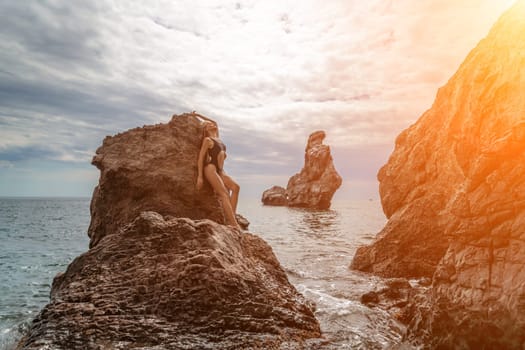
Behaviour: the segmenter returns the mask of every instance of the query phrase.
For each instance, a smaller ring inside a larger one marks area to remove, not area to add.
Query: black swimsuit
[[[217,172],[222,172],[222,168],[219,167],[218,160],[218,156],[221,151],[226,151],[226,146],[218,139],[213,138],[209,137],[213,142],[213,147],[209,149],[208,150],[208,154],[210,157],[210,162],[207,164],[214,164],[217,170]]]

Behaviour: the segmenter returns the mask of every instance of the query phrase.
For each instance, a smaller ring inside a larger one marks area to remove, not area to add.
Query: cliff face
[[[488,36],[470,53],[457,72],[444,87],[439,90],[433,106],[413,125],[398,136],[395,149],[388,162],[379,172],[380,191],[383,208],[389,221],[372,246],[360,248],[354,259],[353,268],[391,276],[432,276],[438,263],[447,250],[449,233],[454,233],[454,225],[459,225],[464,216],[456,199],[474,191],[480,184],[487,194],[494,189],[494,184],[487,183],[490,172],[483,164],[494,147],[506,147],[501,144],[511,131],[521,128],[524,101],[520,92],[523,87],[523,24],[518,14],[523,6],[520,2],[495,25]],[[478,217],[487,213],[476,211],[474,215]],[[499,200],[509,200],[500,195]],[[474,202],[472,206],[480,206]]]
[[[419,310],[419,321],[412,323],[411,334],[427,335],[434,346],[479,348],[479,344],[495,348],[513,348],[522,341],[525,319],[523,305],[525,296],[525,164],[525,44],[525,1],[521,0],[499,19],[490,32],[467,57],[457,72],[439,92],[433,105],[418,121],[397,138],[395,149],[388,162],[378,173],[383,208],[389,220],[372,245],[358,250],[352,264],[353,268],[391,276],[434,276],[428,308]]]
[[[257,236],[203,218],[221,219],[219,206],[210,188],[196,194],[194,188],[197,154],[201,140],[199,123],[194,115],[175,116],[168,124],[134,129],[105,140],[92,162],[101,170],[100,182],[92,199],[92,221],[90,226],[91,248],[72,262],[65,273],[57,275],[53,282],[50,301],[33,322],[26,337],[19,342],[19,349],[179,349],[302,348],[310,338],[320,338],[320,328],[310,305],[289,282],[284,271],[269,246]]]
[[[174,116],[169,123],[133,129],[104,139],[102,147],[98,148],[92,162],[100,171],[99,183],[94,192],[91,204],[91,221],[88,233],[91,239],[90,247],[95,246],[101,238],[110,233],[114,233],[123,224],[128,223],[143,211],[155,211],[164,216],[183,217],[194,219],[208,218],[220,223],[224,222],[222,211],[213,191],[207,182],[201,191],[196,191],[197,163],[198,153],[200,149],[202,132],[199,122],[193,114],[184,114],[179,116]]]

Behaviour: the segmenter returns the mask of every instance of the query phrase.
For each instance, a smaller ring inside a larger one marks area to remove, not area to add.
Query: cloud
[[[13,163],[11,161],[3,160],[0,159],[0,169],[8,169],[13,167]]]
[[[101,43],[97,38],[97,27],[99,23],[96,16],[85,14],[94,14],[96,10],[89,2],[81,3],[46,1],[29,1],[23,3],[5,2],[1,4],[4,15],[0,25],[4,48],[10,48],[13,53],[25,52],[31,55],[32,59],[38,58],[43,63],[40,68],[55,68],[60,67],[70,69],[87,65],[91,65],[99,69],[104,69],[98,62],[97,50],[103,49]],[[24,60],[23,55],[17,58]],[[64,67],[64,63],[69,65]]]
[[[313,130],[324,129],[344,177],[375,180],[378,165],[385,161],[398,133],[416,120],[431,104],[437,89],[451,76],[468,52],[486,33],[506,5],[490,0],[428,0],[319,1],[226,1],[152,0],[147,2],[126,0],[78,2],[43,0],[29,0],[22,2],[0,2],[0,12],[4,15],[0,25],[0,151],[2,161],[12,165],[36,159],[87,164],[104,137],[140,125],[167,121],[171,115],[193,110],[217,119],[228,147],[228,168],[231,174],[256,182],[265,177],[291,175],[301,169],[305,140]]]
[[[16,162],[21,160],[34,159],[43,159],[55,157],[56,153],[52,150],[48,148],[43,148],[39,146],[33,145],[32,146],[14,147],[0,149],[0,161],[11,163]]]

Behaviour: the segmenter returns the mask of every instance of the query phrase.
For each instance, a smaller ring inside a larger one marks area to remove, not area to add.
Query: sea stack
[[[186,349],[305,348],[310,339],[320,337],[320,327],[312,312],[313,307],[291,284],[269,245],[256,235],[223,225],[217,200],[209,188],[199,193],[195,192],[196,163],[202,135],[199,122],[192,113],[173,117],[169,123],[134,129],[106,139],[92,162],[101,170],[100,181],[92,200],[92,221],[90,226],[91,248],[72,262],[65,271],[54,278],[49,302],[34,320],[26,335],[19,343],[18,349]]]
[[[267,205],[276,205],[272,202],[284,203],[288,206],[293,207],[299,207],[324,210],[330,208],[332,198],[335,192],[342,184],[342,179],[335,169],[329,146],[324,144],[323,141],[326,135],[323,130],[313,132],[309,137],[305,150],[305,162],[301,171],[290,178],[287,185],[285,192],[272,190],[279,186],[275,186],[263,193],[262,202]]]
[[[525,26],[525,1],[519,0],[499,19],[490,32],[469,54],[453,77],[439,90],[433,106],[413,125],[398,136],[394,152],[388,162],[379,172],[381,200],[388,222],[372,245],[358,249],[352,263],[353,268],[386,276],[433,277],[433,283],[426,302],[417,307],[409,329],[409,336],[422,336],[431,348],[516,349],[522,347],[525,325],[525,147]]]

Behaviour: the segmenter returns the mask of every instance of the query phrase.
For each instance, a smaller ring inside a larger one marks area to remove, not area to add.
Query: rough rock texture
[[[104,139],[102,147],[98,148],[92,162],[101,171],[99,183],[94,192],[91,204],[91,222],[88,232],[91,239],[90,246],[94,246],[108,233],[116,232],[118,227],[131,221],[142,211],[154,211],[164,215],[197,219],[207,218],[224,224],[224,219],[220,205],[207,181],[201,191],[196,191],[197,165],[198,154],[202,140],[202,131],[199,120],[192,114],[184,114],[179,116],[174,115],[169,123],[133,129]]]
[[[53,283],[50,302],[35,320],[29,334],[19,345],[25,349],[87,349],[239,349],[251,348],[272,349],[282,347],[301,348],[307,338],[320,337],[320,329],[309,305],[288,281],[285,273],[268,245],[261,238],[206,220],[195,221],[185,218],[166,219],[156,212],[143,212],[137,219],[117,232],[103,237],[96,246],[73,261],[64,274],[57,275]]]
[[[278,186],[274,186],[269,189],[264,191],[262,195],[261,201],[262,201],[264,205],[281,206],[286,206],[287,204],[287,200],[286,189],[282,187]]]
[[[384,280],[384,286],[378,289],[366,293],[361,296],[361,303],[362,303],[370,307],[377,307],[386,311],[403,324],[407,324],[410,320],[407,308],[411,299],[415,295],[417,290],[424,288],[418,282],[414,288],[405,278],[393,278]]]
[[[209,186],[199,192],[195,191],[196,166],[201,137],[199,122],[192,113],[173,117],[168,124],[137,128],[104,140],[103,146],[99,148],[93,162],[102,172],[91,203],[90,250],[74,260],[65,273],[57,275],[53,282],[50,302],[35,319],[28,332],[18,345],[19,349],[254,349],[299,348],[319,342],[320,328],[310,305],[288,281],[286,275],[269,246],[255,235],[222,225],[222,211]],[[248,221],[238,214],[239,223],[247,228]]]
[[[483,189],[486,193],[497,188],[495,183],[490,183],[491,167],[504,164],[490,164],[503,156],[510,161],[517,161],[519,150],[508,142],[520,145],[518,140],[523,120],[523,99],[520,92],[523,87],[523,26],[518,17],[508,13],[495,25],[490,34],[468,56],[457,72],[444,87],[439,90],[433,106],[413,125],[398,136],[395,149],[388,162],[379,172],[380,192],[384,211],[389,220],[373,245],[359,249],[353,261],[353,268],[389,276],[432,276],[438,263],[444,255],[448,245],[447,234],[455,232],[453,225],[459,225],[465,213],[457,215],[458,210],[465,212],[466,208],[459,208],[460,200],[464,195]],[[483,210],[498,208],[481,208],[474,200],[473,205],[480,207],[480,211],[473,213],[477,219],[486,214]],[[508,196],[496,195],[501,202],[515,200],[510,191]],[[521,2],[512,9],[517,14],[522,6]]]
[[[398,137],[395,150],[388,163],[379,173],[383,209],[390,220],[372,246],[359,249],[352,264],[354,268],[392,276],[433,275],[433,284],[425,302],[419,302],[420,307],[411,325],[409,334],[422,336],[432,348],[521,349],[525,341],[525,176],[525,75],[525,0],[520,0],[498,20],[488,35],[468,56],[457,72],[438,93],[433,106],[412,126]]]
[[[335,169],[329,146],[322,143],[325,137],[325,131],[316,131],[309,136],[308,142],[305,151],[305,163],[303,169],[289,179],[286,190],[288,201],[288,206],[293,207],[303,207],[317,209],[328,209],[331,204],[331,200],[335,192],[340,186],[343,181]]]

